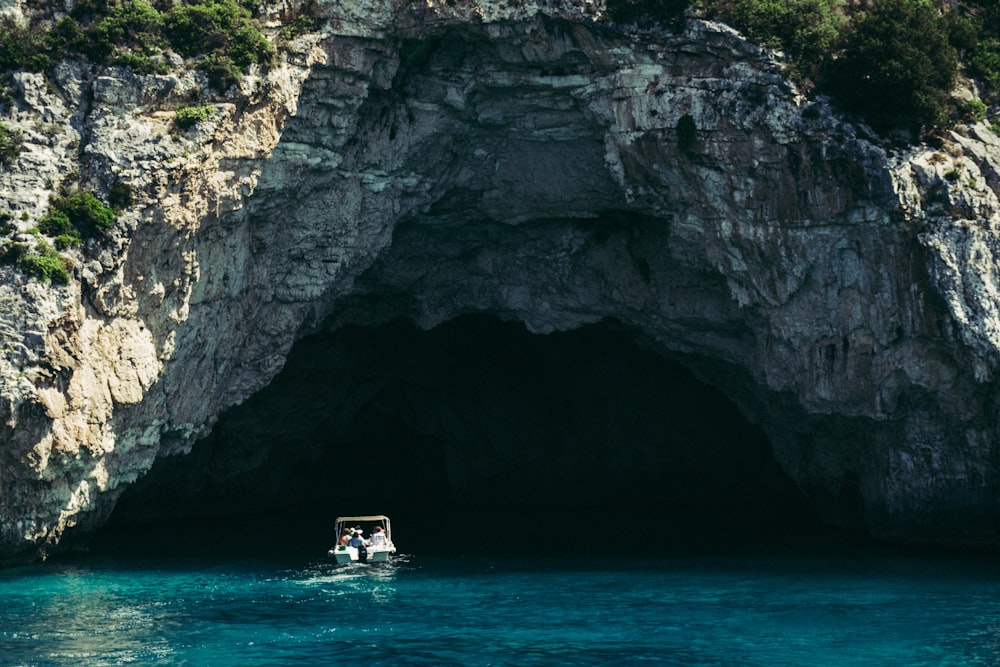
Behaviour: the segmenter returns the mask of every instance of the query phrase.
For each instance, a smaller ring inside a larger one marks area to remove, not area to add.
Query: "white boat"
[[[391,538],[391,525],[389,517],[382,515],[368,515],[364,516],[344,516],[336,518],[335,531],[339,543],[328,551],[328,556],[335,559],[339,565],[353,562],[372,563],[387,562],[396,549]],[[365,544],[358,546],[340,544],[339,541],[346,531],[354,532],[360,530],[360,540]]]

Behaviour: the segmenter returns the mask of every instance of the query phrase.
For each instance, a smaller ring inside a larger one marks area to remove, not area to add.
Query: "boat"
[[[387,562],[392,554],[396,552],[391,536],[391,525],[389,517],[384,515],[367,515],[363,516],[342,516],[337,518],[335,524],[335,533],[338,538],[338,544],[329,550],[327,555],[335,559],[338,564],[345,564],[354,562],[369,563],[376,563]],[[353,534],[356,530],[361,530],[361,538],[366,543],[362,546],[339,545],[339,540],[346,530]]]

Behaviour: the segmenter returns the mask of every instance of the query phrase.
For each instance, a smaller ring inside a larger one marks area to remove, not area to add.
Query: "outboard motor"
[[[368,555],[367,549],[363,544],[357,548],[358,552],[358,562],[363,563],[367,563]]]

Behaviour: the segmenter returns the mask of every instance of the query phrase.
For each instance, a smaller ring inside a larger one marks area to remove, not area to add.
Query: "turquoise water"
[[[144,554],[83,556],[0,572],[0,665],[585,665],[618,664],[719,665],[1000,665],[1000,565],[995,558],[918,555],[861,547],[790,548],[786,545],[737,556],[721,551],[628,558],[610,551],[606,557],[546,555],[537,559],[512,555],[403,555],[395,564],[334,566],[316,554],[270,554],[266,559],[228,554],[161,558]]]

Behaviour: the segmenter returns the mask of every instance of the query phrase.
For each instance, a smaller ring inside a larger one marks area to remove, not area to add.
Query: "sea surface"
[[[106,550],[0,571],[0,664],[5,665],[680,665],[1000,665],[1000,556],[917,553],[867,545],[791,541],[742,550],[731,545],[640,555],[609,545],[562,554],[553,549],[534,556],[529,548],[463,554],[461,549],[402,554],[393,564],[335,566],[321,554],[297,547],[260,554],[244,549],[209,548],[178,553],[165,549]]]

